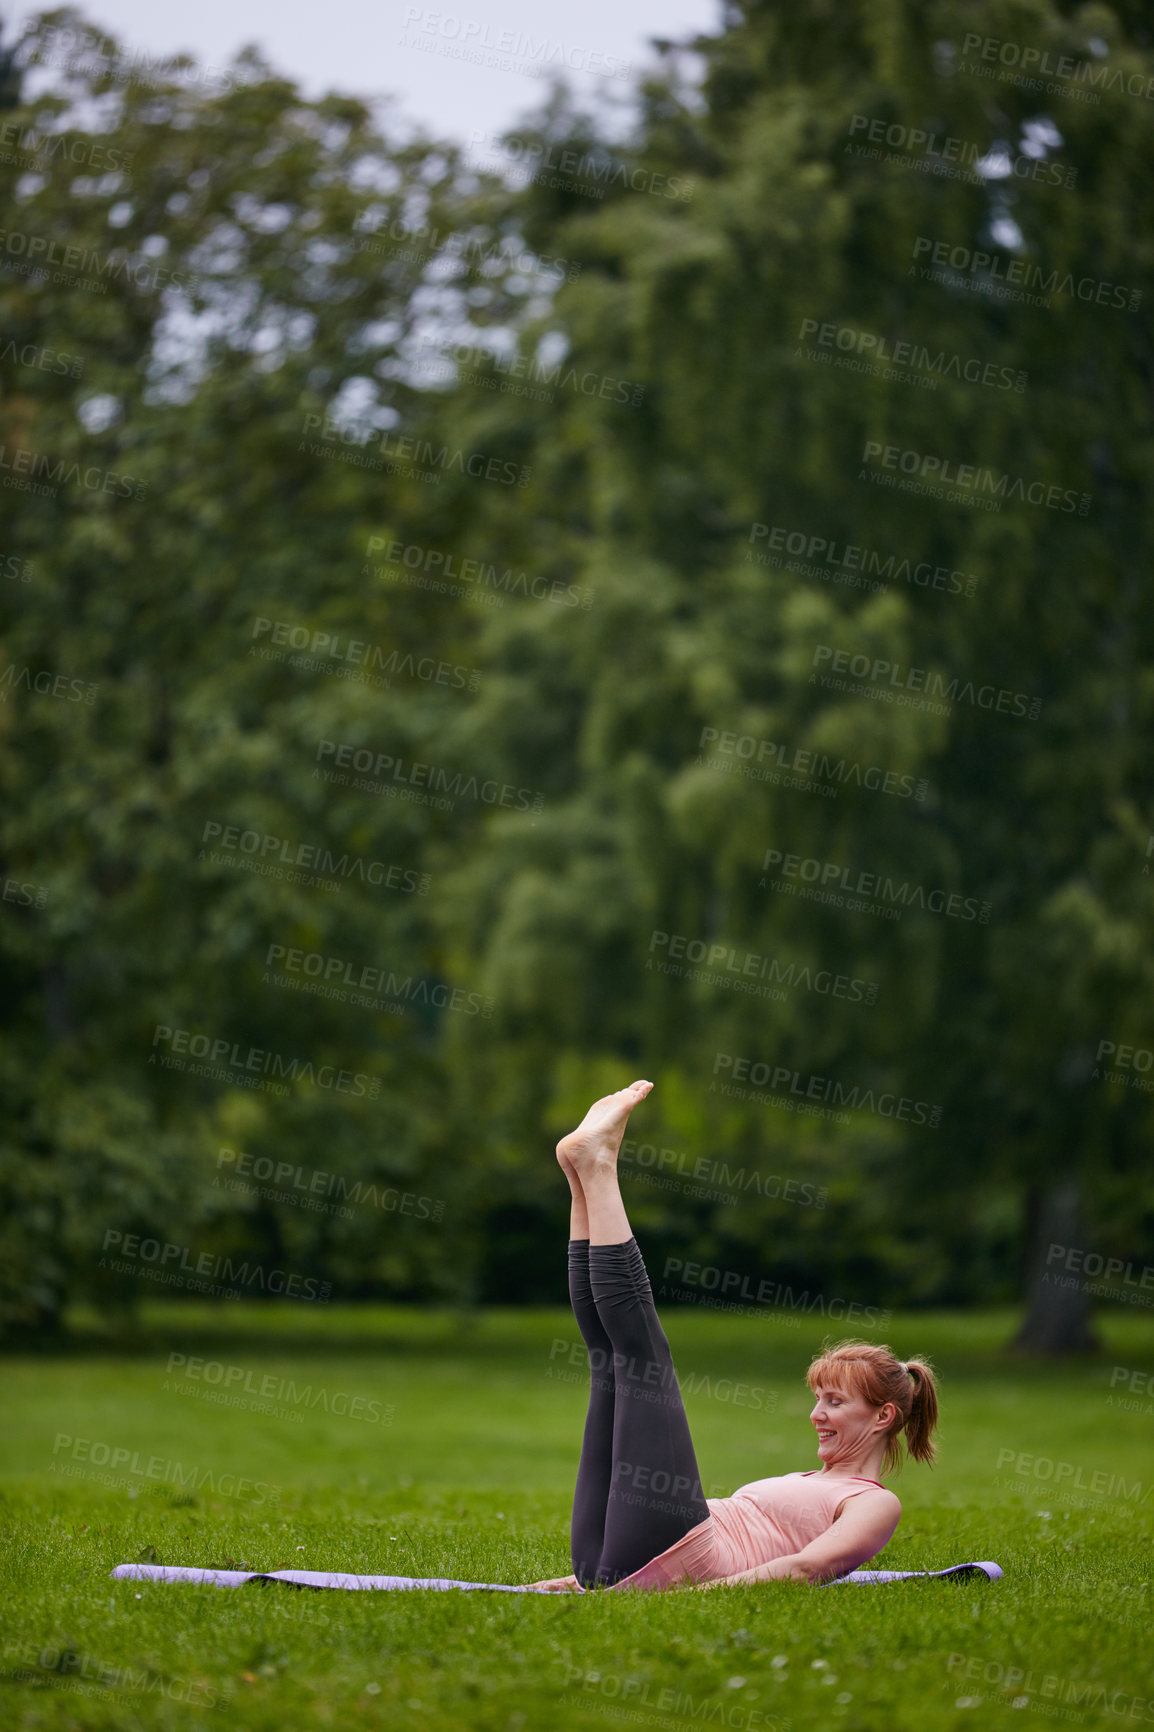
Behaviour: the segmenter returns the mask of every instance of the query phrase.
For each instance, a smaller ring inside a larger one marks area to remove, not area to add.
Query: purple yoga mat
[[[465,1582],[439,1578],[424,1579],[389,1575],[374,1576],[339,1572],[319,1572],[300,1570],[285,1570],[265,1572],[144,1564],[121,1564],[111,1571],[113,1578],[167,1582],[203,1582],[219,1587],[237,1587],[252,1581],[278,1581],[301,1587],[353,1590],[395,1590],[418,1589],[446,1590],[456,1588],[511,1592],[545,1592],[531,1587]]]
[[[291,1570],[260,1572],[136,1563],[117,1565],[111,1572],[112,1578],[161,1582],[199,1582],[221,1587],[236,1587],[252,1581],[278,1581],[298,1586],[316,1588],[399,1591],[421,1589],[440,1591],[455,1589],[525,1593],[544,1593],[550,1590],[523,1585],[466,1582],[441,1578],[418,1578],[390,1575],[363,1575]],[[986,1561],[960,1564],[941,1571],[856,1571],[839,1581],[864,1585],[918,1578],[967,1578],[979,1573],[992,1580],[1001,1579],[1002,1571],[997,1564]]]
[[[827,1586],[848,1583],[860,1585],[883,1584],[901,1580],[940,1578],[970,1579],[979,1574],[990,1580],[1000,1580],[1004,1572],[996,1563],[989,1561],[976,1561],[955,1565],[942,1570],[932,1571],[859,1570],[823,1585]]]

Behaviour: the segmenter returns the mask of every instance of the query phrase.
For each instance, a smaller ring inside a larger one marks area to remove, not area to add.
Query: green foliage
[[[159,82],[49,64],[27,75],[14,124],[130,156],[108,173],[13,150],[0,173],[14,231],[88,262],[37,280],[29,247],[0,253],[0,333],[78,359],[81,374],[0,365],[2,445],[62,468],[54,498],[10,488],[3,552],[34,574],[4,583],[0,749],[5,877],[45,896],[3,905],[2,1311],[10,1327],[50,1327],[70,1298],[131,1306],[147,1285],[100,1260],[109,1231],[266,1259],[357,1295],[555,1295],[562,1194],[547,1149],[590,1096],[636,1072],[660,1082],[636,1135],[685,1155],[827,1188],[829,1209],[802,1211],[755,1188],[733,1202],[634,1187],[646,1243],[892,1303],[1012,1297],[1041,1194],[1070,1177],[1083,1196],[1085,1243],[1150,1261],[1147,1096],[1095,1074],[1102,1040],[1148,1046],[1151,974],[1149,537],[1149,105],[1112,80],[1152,70],[1141,17],[1043,3],[783,5],[731,6],[695,95],[670,57],[644,87],[635,135],[614,139],[556,91],[525,138],[585,166],[514,188],[439,141],[403,142],[351,96],[311,102],[251,54],[219,93],[179,70]],[[441,1201],[444,1216],[328,1215],[220,1189],[220,1149]],[[937,1129],[856,1110],[842,1123],[719,1092],[719,1054],[941,1109]],[[915,452],[1092,499],[1086,516],[1007,498],[999,512],[874,483],[904,478],[864,458],[870,446]],[[768,850],[958,899],[989,921],[904,908],[899,922],[773,890]],[[1124,306],[1058,291],[1048,308],[996,298],[964,269],[923,278],[920,238],[1124,290]],[[955,684],[948,716],[816,683],[818,645]],[[1039,93],[965,69],[967,34],[1065,52],[1109,81]],[[886,161],[854,153],[876,122],[1042,167],[1042,178],[939,173],[944,157]],[[279,1097],[246,1086],[244,1057],[215,1077],[164,1067],[168,1028],[312,1070]],[[276,946],[395,982],[385,1010],[274,983]],[[771,527],[877,555],[885,592],[832,581],[820,558],[764,564]],[[876,983],[876,1001],[796,985],[776,1000],[738,990],[748,956],[804,978]],[[823,325],[943,360],[852,371]],[[249,870],[303,846],[349,865],[333,889]],[[338,647],[329,671],[268,658],[276,623]],[[716,948],[712,979],[662,973],[663,932]],[[770,765],[834,764],[836,798],[738,772]],[[381,791],[325,778],[345,745],[389,762]],[[43,59],[67,11],[30,24],[18,60]],[[429,373],[428,345],[456,340],[455,379]],[[976,699],[979,689],[1041,704],[1036,720]],[[43,672],[76,681],[77,702],[26,687]],[[327,1068],[367,1082],[342,1092],[307,1080]],[[218,845],[229,826],[257,838],[258,856]],[[412,796],[458,778],[452,808]],[[751,742],[753,762],[717,751],[726,734]],[[389,685],[356,679],[367,645]]]

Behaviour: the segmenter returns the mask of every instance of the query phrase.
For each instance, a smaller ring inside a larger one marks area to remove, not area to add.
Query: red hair
[[[937,1389],[933,1369],[926,1360],[900,1361],[887,1346],[848,1339],[835,1345],[825,1345],[808,1369],[807,1382],[814,1393],[819,1384],[832,1385],[860,1397],[875,1409],[892,1402],[898,1414],[889,1432],[882,1467],[883,1474],[901,1466],[903,1459],[900,1438],[904,1431],[907,1454],[915,1459],[932,1465],[935,1454],[933,1435],[938,1425]]]

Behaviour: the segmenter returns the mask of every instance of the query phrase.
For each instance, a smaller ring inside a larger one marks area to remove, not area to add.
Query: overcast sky
[[[537,105],[546,87],[534,71],[564,65],[578,95],[622,96],[630,81],[623,73],[649,61],[651,35],[677,38],[717,27],[721,0],[551,0],[464,0],[460,6],[416,0],[333,0],[307,7],[298,0],[201,0],[179,7],[150,0],[94,0],[82,10],[94,25],[119,37],[126,48],[151,55],[186,50],[213,67],[223,67],[242,44],[257,41],[275,68],[297,79],[310,97],[332,88],[360,94],[396,94],[403,114],[438,135],[464,138],[501,132]],[[17,24],[39,8],[22,5],[4,11]]]

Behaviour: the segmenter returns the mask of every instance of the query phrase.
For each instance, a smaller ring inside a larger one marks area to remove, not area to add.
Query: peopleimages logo
[[[205,823],[198,860],[206,858],[205,844],[219,841],[220,848],[229,852],[221,854],[214,849],[210,857],[212,864],[251,865],[265,874],[310,886],[323,886],[343,880],[357,880],[385,888],[426,894],[432,878],[427,874],[419,875],[416,870],[344,853],[338,857],[322,845],[297,842],[277,836],[210,820]],[[233,853],[253,857],[251,861],[231,859]]]
[[[89,492],[138,499],[144,498],[149,482],[95,465],[83,466],[27,447],[0,445],[0,471],[4,472],[1,484],[6,487],[47,497],[54,497],[59,486],[77,484]]]
[[[608,1715],[623,1721],[665,1727],[681,1725],[720,1726],[731,1732],[791,1732],[792,1722],[766,1710],[734,1700],[730,1689],[727,1700],[720,1696],[696,1696],[678,1687],[660,1685],[633,1672],[615,1673],[600,1666],[584,1669],[566,1658],[557,1662],[565,1667],[564,1688],[559,1699],[569,1708],[571,1704],[585,1702],[588,1713]],[[633,1478],[637,1485],[671,1491],[669,1510],[681,1514],[688,1508],[677,1496],[691,1488],[688,1478],[624,1464],[626,1478]],[[636,1493],[614,1492],[617,1497],[630,1503],[643,1501],[652,1509],[661,1507],[651,1496],[641,1500]],[[694,1495],[705,1495],[698,1480]],[[721,1488],[713,1487],[709,1495],[721,1495]]]
[[[698,1287],[708,1292],[717,1292],[723,1299],[738,1298],[752,1301],[756,1304],[820,1314],[834,1320],[851,1323],[860,1320],[872,1327],[876,1327],[888,1321],[892,1314],[889,1310],[838,1297],[828,1298],[820,1293],[811,1296],[808,1288],[798,1294],[788,1285],[722,1268],[668,1257],[661,1272],[664,1281],[676,1280],[679,1286]],[[681,1294],[662,1289],[658,1296],[682,1300]]]
[[[766,1175],[743,1167],[731,1169],[725,1159],[716,1160],[649,1143],[638,1144],[634,1138],[623,1140],[619,1153],[619,1167],[653,1168],[655,1172],[625,1173],[621,1176],[635,1178],[663,1189],[685,1189],[689,1194],[737,1204],[739,1197],[732,1193],[754,1189],[759,1195],[805,1207],[825,1208],[828,1195],[827,1188],[776,1174]],[[695,1188],[702,1185],[728,1187],[730,1191],[703,1191]]]
[[[33,881],[22,881],[5,876],[0,887],[0,901],[23,907],[43,908],[47,902],[49,893],[46,887]]]
[[[1091,1495],[1144,1504],[1154,1495],[1154,1485],[1149,1485],[1144,1489],[1141,1481],[1127,1482],[1123,1475],[1101,1470],[1088,1470],[1082,1465],[1034,1455],[1003,1446],[998,1452],[997,1467],[998,1471],[1013,1462],[1013,1471],[1016,1475],[1052,1483],[1055,1489],[1068,1481],[1070,1489],[1087,1492]],[[1083,1481],[1083,1471],[1091,1472],[1089,1484]]]
[[[470,153],[467,164],[492,172],[495,160],[501,173],[510,164],[528,172],[528,182],[597,199],[603,198],[609,187],[687,202],[693,197],[694,179],[679,177],[628,164],[612,156],[603,144],[584,154],[568,149],[556,152],[552,146],[506,133],[490,133],[473,129],[469,142],[497,147],[495,151]]]
[[[975,593],[979,580],[975,575],[922,560],[914,562],[907,557],[891,553],[886,556],[856,544],[838,542],[837,538],[753,522],[748,541],[751,546],[764,539],[770,551],[820,562],[823,566],[844,568],[847,572],[858,572],[889,582],[904,582],[920,588],[970,596]]]
[[[1038,291],[1043,295],[1063,296],[1090,303],[1135,311],[1141,303],[1142,291],[1109,281],[1086,277],[1074,278],[1072,273],[1042,267],[1023,259],[1008,259],[1000,254],[918,235],[911,255],[915,261],[928,257],[933,266],[946,267],[962,276],[971,275],[996,284]],[[918,264],[909,267],[909,275],[919,271]]]
[[[699,751],[714,745],[716,758],[697,757],[697,764],[752,779],[836,798],[840,786],[855,786],[924,802],[928,791],[928,780],[841,758],[835,759],[827,753],[810,747],[798,747],[705,726],[698,741]],[[756,758],[756,764],[739,761]],[[797,771],[797,775],[782,774]]]
[[[109,1661],[79,1650],[66,1640],[57,1645],[7,1640],[3,1649],[4,1658],[14,1660],[17,1669],[5,1675],[5,1682],[57,1688],[81,1696],[98,1696],[104,1705],[115,1695],[126,1696],[149,1695],[211,1710],[228,1707],[236,1691],[231,1681],[220,1687],[205,1677],[194,1679],[163,1673],[147,1663],[136,1667]],[[79,1476],[122,1486],[126,1483],[110,1474],[100,1475],[86,1470]],[[48,1471],[55,1471],[60,1464],[52,1462]]]
[[[617,57],[543,35],[538,38],[520,30],[507,28],[494,33],[490,23],[431,8],[410,5],[406,9],[402,27],[409,32],[419,31],[447,44],[457,45],[462,51],[458,57],[480,64],[497,65],[500,70],[530,70],[534,76],[540,76],[547,68],[559,74],[570,71],[617,79],[627,78],[633,70],[631,64]],[[418,41],[410,44],[403,35],[399,40],[401,46],[426,46]],[[486,59],[485,54],[512,57],[507,61]]]
[[[504,235],[496,239],[427,225],[412,228],[400,217],[360,233],[354,242],[356,251],[403,262],[454,259],[481,269],[492,266],[527,277],[538,275],[547,276],[557,285],[567,280],[574,281],[581,273],[582,265],[566,259],[534,254],[519,237]],[[402,250],[384,243],[400,243]]]
[[[1154,1721],[1154,1704],[1144,1696],[1137,1696],[1093,1680],[1038,1673],[1021,1665],[955,1651],[950,1653],[941,1690],[955,1696],[956,1708],[974,1708],[987,1702],[998,1708],[1028,1708],[1032,1716],[1041,1715],[1080,1725],[1086,1720],[1082,1708],[1133,1720]],[[963,1679],[968,1684],[980,1683],[996,1687],[989,1695],[955,1695]]]
[[[1093,62],[1041,48],[969,32],[963,40],[962,55],[967,56],[977,51],[981,62],[995,62],[994,66],[963,60],[960,71],[988,78],[1006,79],[1030,89],[1047,88],[1097,103],[1101,89],[1154,101],[1154,77],[1110,67],[1106,61]],[[1059,84],[1043,85],[1046,79],[1068,81],[1072,86],[1090,85],[1091,91],[1066,90]]]
[[[376,1181],[355,1180],[351,1182],[342,1174],[311,1170],[306,1184],[302,1167],[222,1146],[218,1152],[217,1163],[218,1174],[213,1183],[216,1188],[254,1192],[272,1201],[292,1201],[294,1191],[307,1207],[326,1213],[326,1205],[314,1203],[315,1193],[327,1198],[336,1197],[357,1207],[366,1206],[390,1213],[438,1222],[444,1218],[445,1201],[407,1191]],[[226,1163],[234,1172],[258,1181],[256,1185],[243,1185],[228,1178],[221,1182],[218,1170]],[[259,1182],[267,1178],[274,1180],[272,1187],[263,1187]],[[341,1218],[351,1218],[351,1210],[340,1208]],[[279,1189],[291,1179],[291,1190]]]
[[[1101,1254],[1059,1244],[1052,1243],[1048,1248],[1046,1263],[1048,1267],[1056,1261],[1068,1271],[1081,1272],[1093,1277],[1103,1276],[1108,1280],[1120,1279],[1127,1285],[1140,1287],[1145,1290],[1154,1289],[1154,1266],[1143,1266],[1136,1275],[1134,1263],[1117,1258],[1104,1258]]]
[[[448,379],[454,379],[552,403],[556,395],[549,387],[557,386],[583,396],[638,406],[644,398],[645,386],[639,383],[593,372],[582,372],[560,360],[550,365],[533,356],[506,353],[497,346],[456,343],[447,347],[438,342],[426,341],[416,346],[409,354],[415,370]],[[489,368],[515,379],[529,379],[530,385],[501,384],[489,376]]]
[[[168,55],[157,55],[141,50],[126,51],[111,37],[104,36],[91,26],[52,26],[41,26],[26,53],[29,66],[61,65],[74,74],[82,72],[94,77],[107,76],[117,81],[154,85],[173,84],[189,87],[201,85],[206,96],[224,95],[237,82],[231,72]],[[209,113],[205,118],[204,124],[215,124],[219,116]]]
[[[262,974],[262,983],[281,985],[373,1009],[384,1009],[389,1000],[454,1011],[491,1018],[494,1003],[493,998],[433,979],[397,973],[383,966],[360,964],[352,960],[273,943],[268,947],[264,969],[282,968],[284,974]]]
[[[114,173],[131,170],[134,155],[101,142],[65,133],[39,133],[16,122],[0,124],[0,144],[15,147],[20,154],[33,159],[36,169],[53,168],[53,158],[78,166],[86,166],[95,172]],[[15,160],[6,152],[2,160]]]
[[[896,1095],[891,1091],[876,1092],[859,1084],[846,1085],[835,1079],[813,1074],[803,1081],[801,1072],[786,1066],[773,1066],[750,1058],[717,1052],[712,1075],[726,1075],[735,1082],[748,1081],[755,1087],[767,1088],[773,1093],[782,1093],[843,1108],[868,1112],[881,1116],[936,1128],[941,1123],[942,1105]],[[713,1081],[709,1092],[729,1093],[728,1085]]]
[[[782,988],[797,987],[823,995],[854,1002],[875,1003],[878,995],[877,982],[835,973],[828,969],[812,970],[809,966],[791,962],[784,964],[776,958],[751,952],[742,952],[722,941],[712,943],[662,931],[653,931],[649,947],[650,957],[645,968],[720,984],[735,985],[760,997],[763,993],[743,983],[747,979],[767,980]],[[706,962],[706,971],[687,969],[677,960],[683,957],[690,963]],[[654,964],[652,952],[662,949],[670,960]],[[775,994],[779,1002],[786,998],[785,990]]]
[[[335,765],[362,773],[363,781],[327,772],[314,771],[314,776],[323,773],[325,781],[336,781],[372,792],[392,792],[384,778],[405,785],[405,790],[427,788],[432,796],[446,795],[445,809],[452,810],[458,797],[515,810],[541,810],[546,797],[542,791],[516,787],[491,779],[478,781],[476,776],[421,762],[409,762],[402,758],[345,743],[323,740],[317,744],[316,758],[318,763],[331,758]]]
[[[363,566],[360,574],[384,578],[388,571],[407,574],[406,581],[440,592],[462,593],[466,585],[473,586],[471,593],[495,591],[587,610],[592,605],[593,591],[587,588],[514,571],[508,567],[501,570],[493,563],[420,544],[389,540],[382,536],[371,536],[365,554],[385,553],[385,565],[377,567]]]
[[[1003,501],[1014,501],[1085,517],[1089,511],[1093,496],[1060,485],[997,472],[987,467],[954,463],[953,459],[867,440],[861,461],[918,480],[908,490],[959,502],[980,504],[987,510],[1000,510]],[[872,477],[863,472],[861,477],[901,486],[907,484],[891,482],[885,477]]]
[[[55,1459],[64,1450],[72,1461],[108,1467],[111,1473],[122,1468],[131,1474],[173,1486],[180,1490],[208,1491],[215,1495],[230,1496],[260,1504],[279,1501],[281,1487],[210,1469],[204,1469],[157,1456],[149,1456],[145,1465],[140,1451],[59,1432],[54,1442],[52,1454]],[[54,1462],[49,1471],[58,1471],[58,1464]]]
[[[0,552],[0,578],[25,583],[33,582],[34,568],[32,563],[18,555]]]
[[[135,259],[122,248],[107,253],[76,246],[62,246],[42,235],[33,235],[17,230],[0,230],[0,247],[9,257],[27,259],[28,265],[41,272],[49,267],[60,268],[69,273],[79,271],[91,273],[92,280],[102,291],[108,284],[99,280],[123,278],[124,282],[144,290],[155,290],[165,286],[181,289],[190,287],[190,279],[185,275],[157,264],[154,258]]]
[[[336,633],[314,630],[300,624],[257,616],[254,620],[251,636],[254,641],[271,633],[271,643],[300,652],[299,664],[327,672],[326,664],[332,664],[333,670],[343,674],[350,666],[356,670],[378,669],[382,675],[402,675],[436,685],[477,690],[480,683],[479,671],[464,665],[456,665],[428,656],[415,659],[412,653],[395,648],[388,651],[365,640],[347,639]],[[295,660],[254,647],[248,653],[268,660]],[[391,679],[383,678],[383,685],[388,686]]]
[[[847,130],[851,139],[864,132],[870,144],[846,145],[846,152],[876,160],[886,160],[982,185],[989,178],[1001,179],[1008,175],[1069,189],[1077,185],[1078,169],[1023,153],[1013,157],[1004,145],[993,148],[989,142],[962,139],[855,113]],[[877,146],[886,145],[885,153]]]
[[[896,700],[886,687],[925,694],[929,698],[942,700],[946,703],[961,702],[980,708],[1034,720],[1040,715],[1042,699],[991,685],[975,686],[972,681],[960,682],[956,676],[949,680],[942,674],[918,667],[904,667],[898,663],[820,644],[815,647],[811,664],[815,668],[828,665],[831,671],[845,674],[875,690],[880,687],[887,701],[907,702],[900,693]],[[833,684],[844,690],[844,682],[832,682],[811,673],[810,683]],[[913,707],[925,707],[914,702]]]
[[[7,702],[10,692],[21,690],[61,698],[68,702],[94,704],[99,687],[96,683],[46,670],[39,670],[34,673],[29,666],[21,668],[9,662],[0,673],[0,703]]]
[[[1095,1065],[1091,1074],[1092,1080],[1106,1080],[1112,1083],[1119,1083],[1141,1092],[1154,1093],[1154,1078],[1148,1079],[1144,1073],[1149,1072],[1154,1064],[1154,1050],[1138,1047],[1132,1044],[1105,1038],[1099,1041],[1095,1057]]]
[[[234,1399],[222,1401],[222,1405],[253,1406],[254,1402],[244,1402],[243,1396],[254,1397],[257,1403],[286,1403],[289,1408],[320,1409],[335,1416],[362,1419],[369,1423],[390,1426],[396,1409],[390,1406],[383,1411],[380,1401],[342,1391],[331,1391],[323,1385],[314,1390],[312,1384],[298,1386],[293,1378],[260,1373],[239,1365],[171,1352],[166,1367],[168,1374],[178,1372],[178,1393],[180,1380],[206,1385],[210,1390],[219,1385],[223,1394]],[[167,1377],[162,1385],[162,1391],[170,1390]]]
[[[400,435],[386,429],[354,423],[340,423],[327,416],[311,412],[305,414],[302,433],[320,432],[321,439],[331,444],[337,442],[362,448],[378,444],[381,455],[363,466],[381,467],[387,459],[412,465],[411,474],[421,474],[419,466],[425,464],[442,471],[524,488],[529,485],[532,467],[479,452],[467,453],[409,435]],[[302,442],[297,448],[313,455],[328,455],[326,448]]]
[[[1126,1383],[1130,1394],[1137,1395],[1154,1396],[1154,1373],[1115,1365],[1111,1371],[1110,1390],[1115,1389],[1119,1383]],[[1111,1396],[1107,1404],[1114,1405],[1116,1397]]]
[[[274,1051],[253,1047],[245,1048],[225,1037],[217,1037],[157,1024],[154,1030],[150,1063],[156,1062],[158,1047],[167,1048],[171,1055],[187,1054],[208,1061],[208,1074],[217,1074],[219,1067],[241,1073],[252,1073],[295,1082],[308,1082],[317,1087],[374,1099],[379,1096],[382,1078],[370,1074],[356,1073],[328,1064],[317,1066],[310,1060],[284,1057]],[[185,1068],[179,1063],[165,1068]]]
[[[763,857],[763,873],[796,880],[813,887],[811,899],[855,906],[854,898],[877,897],[882,904],[891,904],[891,918],[900,919],[902,909],[915,908],[961,920],[988,924],[991,903],[940,889],[926,890],[922,884],[889,877],[878,872],[855,871],[850,865],[769,849]],[[767,881],[763,876],[758,886],[765,889]],[[793,885],[785,885],[786,889],[792,894]]]
[[[0,344],[0,363],[8,363],[61,376],[81,377],[84,367],[84,360],[79,356],[59,351],[34,343],[24,343],[18,347],[13,339]]]
[[[205,1252],[194,1254],[191,1247],[109,1228],[105,1233],[101,1249],[117,1253],[112,1257],[102,1257],[98,1267],[111,1267],[119,1272],[157,1274],[166,1285],[187,1286],[190,1291],[200,1291],[197,1282],[223,1282],[252,1287],[280,1296],[299,1297],[327,1302],[333,1285],[278,1268],[270,1269],[259,1263],[235,1262],[228,1256]],[[234,1287],[232,1296],[241,1296]]]
[[[927,382],[934,389],[938,379],[945,378],[1001,390],[1025,391],[1029,375],[1023,370],[939,350],[935,352],[925,345],[847,326],[804,318],[798,334],[799,343],[812,336],[822,348],[838,351],[839,366],[850,356],[871,376],[880,376],[883,368],[898,369],[908,367],[931,377]]]

